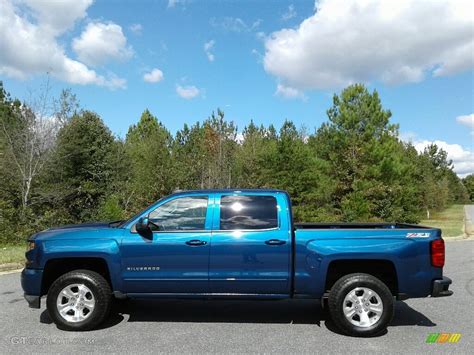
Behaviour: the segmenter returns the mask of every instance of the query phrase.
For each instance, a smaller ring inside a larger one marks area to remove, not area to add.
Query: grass
[[[433,227],[440,228],[442,231],[442,237],[456,237],[463,236],[464,232],[464,205],[453,205],[440,212],[433,212],[430,219],[421,220],[420,224]]]
[[[26,247],[26,246],[22,244],[20,245],[0,245],[0,265],[6,264],[24,264]],[[19,268],[22,265],[18,265]]]

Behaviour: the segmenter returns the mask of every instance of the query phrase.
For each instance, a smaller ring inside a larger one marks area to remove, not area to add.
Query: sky
[[[63,88],[70,88],[76,94],[82,107],[97,112],[117,136],[124,137],[130,125],[137,122],[146,107],[172,132],[206,118],[219,107],[242,130],[252,119],[258,124],[280,126],[286,118],[311,132],[327,120],[326,110],[331,106],[333,95],[352,83],[360,82],[378,91],[384,107],[392,112],[392,121],[400,125],[400,136],[421,150],[432,141],[447,151],[458,175],[463,176],[474,172],[474,3],[468,0],[400,0],[396,1],[354,0],[286,1],[230,1],[166,0],[162,1],[74,0],[0,0],[0,79],[12,96],[25,100],[42,86],[49,72],[53,95],[58,95]]]

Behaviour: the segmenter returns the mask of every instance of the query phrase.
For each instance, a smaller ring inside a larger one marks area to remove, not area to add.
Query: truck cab
[[[231,294],[287,297],[290,295],[291,249],[292,238],[290,213],[286,192],[270,191],[233,191],[197,192],[178,194],[164,200],[146,212],[145,223],[142,216],[132,220],[123,227],[130,232],[124,232],[121,245],[123,289],[130,293],[150,293]]]

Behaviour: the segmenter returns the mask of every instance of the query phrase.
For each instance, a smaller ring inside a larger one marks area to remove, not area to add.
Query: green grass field
[[[439,212],[433,212],[430,219],[421,220],[420,224],[433,227],[440,228],[442,231],[442,236],[447,238],[452,237],[456,237],[463,236],[464,220],[464,205],[452,205],[443,211]]]
[[[22,244],[23,245],[0,245],[0,265],[5,264],[9,264],[14,263],[21,267],[19,264],[23,264],[25,259],[25,255],[26,245]]]

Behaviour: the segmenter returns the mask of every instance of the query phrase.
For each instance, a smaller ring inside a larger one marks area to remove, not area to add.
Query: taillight
[[[445,247],[444,240],[442,239],[438,239],[431,242],[431,262],[432,266],[437,267],[443,267],[445,263]]]

